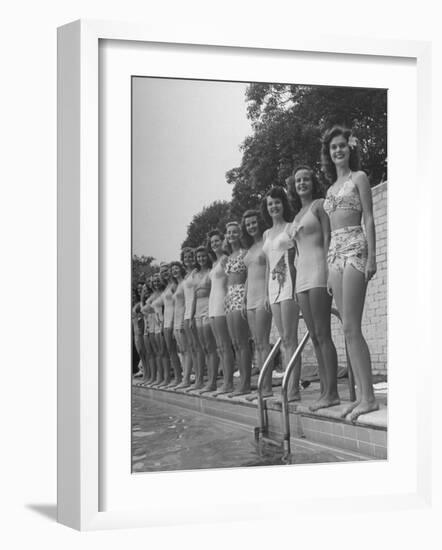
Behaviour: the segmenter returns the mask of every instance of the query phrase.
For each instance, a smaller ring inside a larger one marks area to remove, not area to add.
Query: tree
[[[204,207],[202,211],[194,216],[187,229],[187,236],[182,245],[182,247],[188,246],[195,247],[205,243],[207,234],[210,230],[218,229],[224,233],[225,229],[225,225],[230,219],[230,203],[226,201],[215,201],[208,206]]]
[[[151,256],[141,256],[133,255],[132,260],[132,286],[135,287],[138,282],[143,281],[143,282],[151,275],[156,271],[156,267],[151,264],[156,259]]]
[[[376,89],[254,83],[249,85],[246,92],[247,114],[252,124],[253,134],[245,139],[241,147],[243,155],[241,165],[227,172],[226,176],[227,182],[233,185],[231,211],[236,215],[251,207],[255,207],[269,188],[274,185],[282,185],[297,164],[309,164],[321,177],[320,148],[320,138],[325,129],[334,124],[340,124],[353,128],[361,144],[362,167],[367,173],[372,186],[386,177],[387,95],[385,90]]]

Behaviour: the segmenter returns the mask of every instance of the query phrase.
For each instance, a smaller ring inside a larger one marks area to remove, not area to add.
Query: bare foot
[[[354,401],[350,403],[343,409],[343,410],[340,415],[341,418],[345,418],[353,409],[359,405],[359,403],[358,401]]]
[[[217,388],[216,384],[214,385],[207,385],[203,387],[199,393],[201,394],[211,392],[213,392],[217,390]]]
[[[316,411],[320,409],[325,408],[331,407],[340,404],[340,400],[339,397],[331,398],[323,397],[311,405],[309,406],[309,410],[312,411]]]
[[[217,392],[213,394],[215,397],[219,395],[230,393],[234,390],[233,386],[222,386],[216,391]]]
[[[349,415],[349,420],[354,423],[360,415],[368,413],[380,409],[378,404],[375,400],[367,402],[368,401],[362,401],[353,409]]]
[[[248,389],[243,389],[239,388],[228,395],[229,399],[230,398],[242,395],[250,394],[252,390]]]
[[[250,395],[245,398],[245,399],[247,399],[245,400],[250,402],[255,400],[258,399],[258,395],[255,393],[254,393]]]
[[[180,389],[185,389],[190,387],[190,382],[187,382],[183,381],[175,387],[175,390]]]
[[[195,390],[199,390],[203,388],[203,385],[201,384],[195,384],[191,386],[186,390],[186,392],[190,392]]]

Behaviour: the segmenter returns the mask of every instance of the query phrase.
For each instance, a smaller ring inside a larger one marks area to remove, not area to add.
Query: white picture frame
[[[410,58],[415,61],[417,69],[418,156],[421,176],[429,163],[427,157],[431,108],[429,87],[431,60],[431,44],[426,42],[375,40],[340,35],[317,38],[297,34],[269,44],[261,37],[244,40],[224,29],[218,36],[206,37],[203,30],[188,37],[185,29],[169,35],[146,26],[126,23],[94,21],[76,21],[60,28],[58,32],[58,522],[80,530],[144,526],[193,521],[185,512],[178,521],[173,514],[166,516],[163,509],[131,508],[124,501],[118,509],[102,511],[100,503],[100,390],[100,250],[99,103],[99,40],[126,41],[130,43],[168,43],[179,51],[180,45],[206,46],[210,48],[230,48],[232,52],[248,49],[281,52],[293,51],[354,56],[377,56],[381,58]],[[428,505],[431,497],[430,434],[424,420],[431,406],[428,395],[417,394],[416,490],[405,495],[399,492],[379,495],[357,496],[360,509],[369,510],[373,507],[419,507]],[[430,312],[431,304],[425,272],[430,270],[429,244],[420,251],[424,266],[418,273],[422,288],[419,299],[420,307]],[[285,495],[284,502],[289,503],[292,510],[301,506],[306,513],[313,511],[312,502]],[[430,243],[430,231],[424,212],[420,212],[420,243]],[[201,502],[200,522],[214,520],[213,511]],[[255,517],[246,510],[236,510],[236,519]],[[314,499],[315,510],[328,504],[319,497]],[[355,501],[355,497],[340,498],[340,507]],[[430,369],[430,364],[421,366],[421,372]],[[423,336],[419,345],[425,346],[427,336]],[[256,508],[265,503],[264,493]],[[431,334],[422,327],[422,334]]]

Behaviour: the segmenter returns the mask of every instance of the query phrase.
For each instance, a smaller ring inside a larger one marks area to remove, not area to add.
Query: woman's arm
[[[296,302],[297,300],[295,291],[296,281],[296,269],[294,263],[295,261],[296,249],[294,245],[293,247],[289,248],[287,252],[288,256],[287,260],[288,262],[289,273],[291,278],[293,289],[293,296]]]
[[[328,251],[330,244],[331,232],[330,225],[330,221],[328,216],[324,210],[323,205],[324,199],[318,199],[314,206],[314,213],[317,217],[320,223],[322,232],[323,240],[323,246],[325,258],[327,258]]]
[[[248,270],[246,271],[246,275],[245,286],[244,295],[241,312],[244,319],[247,319],[247,299],[248,279]]]
[[[331,234],[330,221],[329,217],[324,210],[323,205],[324,199],[319,199],[315,205],[315,213],[320,223],[322,232],[323,240],[323,249],[325,265],[326,272],[327,288],[328,295],[332,295],[331,285],[328,279],[328,263],[327,259],[328,255],[328,251],[330,246]]]
[[[372,194],[368,179],[364,172],[360,171],[355,174],[354,181],[359,193],[362,207],[362,212],[366,235],[368,248],[368,256],[365,274],[365,278],[367,282],[373,277],[376,272],[376,244],[375,227],[372,202]]]

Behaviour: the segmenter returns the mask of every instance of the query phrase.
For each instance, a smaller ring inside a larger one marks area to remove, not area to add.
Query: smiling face
[[[208,257],[207,253],[204,251],[200,251],[198,252],[197,253],[197,262],[200,267],[203,268],[207,267]]]
[[[294,176],[295,182],[295,190],[299,197],[308,197],[312,195],[313,191],[313,184],[312,175],[310,171],[306,169],[301,169],[296,172]]]
[[[188,251],[184,254],[183,261],[183,262],[186,268],[193,268],[194,266],[194,254],[192,251]]]
[[[162,280],[166,283],[170,280],[170,273],[169,266],[167,265],[163,266],[161,266],[160,271],[160,276]]]
[[[283,214],[283,204],[281,200],[281,199],[268,196],[266,200],[267,208],[269,214],[272,219],[281,217]]]
[[[219,252],[222,248],[223,241],[219,235],[213,235],[210,239],[210,245],[214,253],[215,253]]]
[[[152,283],[153,289],[157,291],[161,289],[161,279],[159,275],[155,275],[153,278]]]
[[[338,135],[333,138],[330,142],[329,151],[332,162],[337,166],[344,166],[349,164],[350,154],[350,150],[347,139],[342,135]]]
[[[247,233],[252,237],[259,236],[260,234],[260,230],[258,221],[258,217],[254,215],[254,216],[247,217],[244,222]]]
[[[235,224],[232,224],[227,226],[226,231],[226,236],[227,242],[231,244],[231,245],[236,244],[240,241],[240,230],[239,226]]]
[[[178,279],[181,278],[181,270],[179,266],[175,264],[175,265],[172,266],[171,270],[171,274],[174,278]]]

